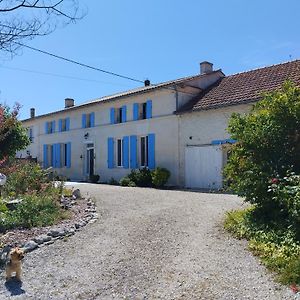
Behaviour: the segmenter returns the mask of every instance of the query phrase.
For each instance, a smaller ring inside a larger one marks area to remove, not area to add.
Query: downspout
[[[178,142],[177,152],[178,150],[177,156],[178,154],[178,164],[177,181],[177,185],[180,186],[180,175],[181,171],[180,169],[181,165],[180,160],[181,160],[180,153],[180,115],[179,115],[176,113],[177,125],[178,129],[177,127],[178,136],[177,134],[178,139],[177,144]],[[176,112],[177,112],[179,107],[179,103],[178,94],[177,86],[175,84],[175,90],[176,108]]]

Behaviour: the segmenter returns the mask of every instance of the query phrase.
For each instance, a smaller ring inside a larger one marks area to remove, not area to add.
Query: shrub
[[[132,170],[130,174],[128,176],[129,179],[137,185],[135,186],[142,187],[150,187],[152,186],[152,182],[151,171],[147,168],[146,167],[138,170]]]
[[[1,168],[0,172],[6,174],[7,178],[7,182],[2,189],[2,193],[3,197],[17,197],[24,194],[34,192],[32,191],[42,192],[46,191],[52,187],[52,183],[49,179],[47,170],[43,170],[37,163],[25,161],[16,161],[12,160],[6,167]]]
[[[230,182],[230,187],[247,201],[258,206],[256,207],[264,212],[266,219],[276,220],[281,211],[281,218],[291,216],[292,210],[288,209],[286,203],[294,201],[294,197],[290,192],[295,189],[292,186],[284,188],[280,191],[268,188],[273,181],[284,178],[289,171],[300,175],[300,132],[299,128],[300,120],[300,88],[295,87],[292,83],[286,82],[283,86],[281,90],[264,95],[263,99],[254,105],[250,113],[244,116],[237,114],[233,114],[229,122],[228,130],[231,134],[231,138],[238,141],[232,147],[225,173],[228,182]],[[284,194],[285,204],[279,199]],[[295,207],[294,204],[289,204],[288,207]]]
[[[131,179],[127,176],[125,177],[124,177],[120,180],[119,184],[122,186],[124,186],[131,187],[136,186],[134,182],[130,180]]]
[[[158,167],[156,169],[151,172],[152,182],[153,186],[157,188],[161,188],[164,187],[168,180],[170,176],[170,172],[166,168],[162,168]]]
[[[92,183],[97,183],[99,181],[100,177],[98,174],[93,174],[92,176],[91,174],[89,178]]]
[[[58,221],[66,216],[66,212],[61,209],[57,200],[53,199],[52,195],[48,196],[27,195],[23,197],[23,201],[19,204],[15,210],[11,211],[7,211],[0,214],[0,232],[3,232],[9,229],[16,228],[29,228],[37,226],[44,226],[51,225]]]

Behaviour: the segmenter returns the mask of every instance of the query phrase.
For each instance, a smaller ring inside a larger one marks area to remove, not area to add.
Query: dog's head
[[[24,251],[17,247],[15,248],[14,248],[10,251],[9,256],[10,254],[10,259],[13,261],[19,261],[23,259],[24,257]]]

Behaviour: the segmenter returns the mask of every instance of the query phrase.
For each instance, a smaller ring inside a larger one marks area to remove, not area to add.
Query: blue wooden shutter
[[[130,137],[127,136],[123,137],[123,166],[126,169],[130,168],[129,167],[129,138]]]
[[[48,122],[45,122],[45,134],[49,133],[48,132]]]
[[[146,117],[147,119],[152,118],[152,100],[148,100],[146,103]]]
[[[148,165],[149,169],[155,169],[155,134],[149,134],[148,137]]]
[[[57,143],[59,144],[56,144],[56,167],[59,168],[61,167],[61,144]]]
[[[56,155],[56,151],[55,150],[56,148],[54,143],[51,147],[52,153],[51,166],[54,167],[55,167]]]
[[[113,168],[114,166],[114,139],[111,137],[109,137],[108,140],[108,168]]]
[[[116,109],[112,108],[110,110],[110,124],[115,124],[115,110]]]
[[[86,114],[82,114],[82,128],[86,128]]]
[[[52,129],[51,133],[55,133],[55,121],[52,121]]]
[[[134,169],[138,168],[137,159],[137,136],[133,135],[131,136],[130,137],[130,166],[133,170]]]
[[[138,120],[139,118],[139,105],[138,103],[134,103],[133,106],[133,120]]]
[[[66,154],[66,167],[69,168],[71,167],[71,143],[69,142],[65,145],[67,145],[66,148],[67,153]]]
[[[95,114],[93,111],[90,115],[90,122],[91,126],[89,127],[94,127],[95,125]]]
[[[58,131],[61,132],[62,132],[62,119],[59,119],[58,128],[59,126]]]
[[[70,118],[66,118],[66,131],[69,131],[70,129]]]
[[[122,122],[127,122],[127,112],[126,105],[122,106]]]
[[[48,154],[47,152],[48,148],[46,144],[44,144],[43,147],[43,167],[46,168],[48,167]]]

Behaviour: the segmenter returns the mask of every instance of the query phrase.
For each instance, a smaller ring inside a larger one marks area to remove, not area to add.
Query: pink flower
[[[271,180],[272,184],[276,184],[280,181],[276,178],[272,178]]]

